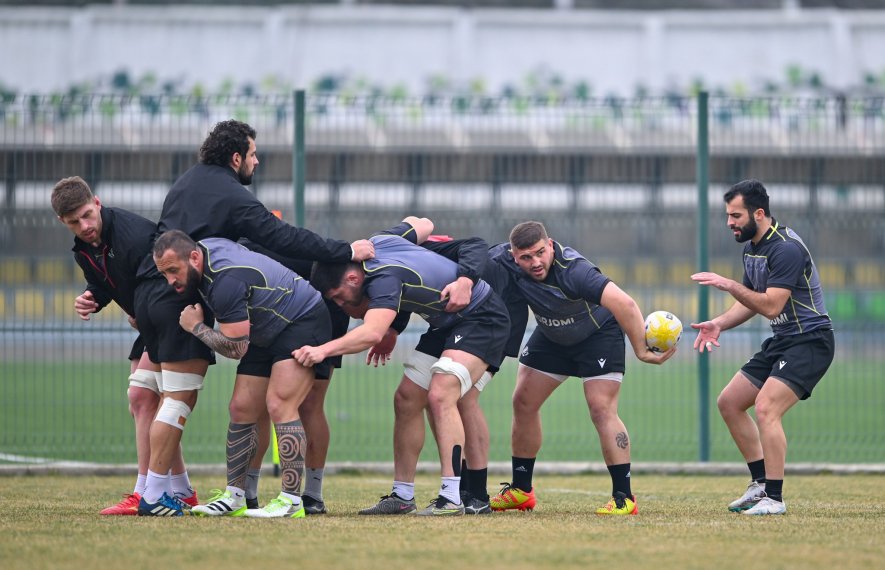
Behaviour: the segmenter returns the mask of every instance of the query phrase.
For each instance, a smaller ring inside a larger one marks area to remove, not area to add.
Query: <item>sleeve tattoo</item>
[[[195,336],[210,348],[226,357],[238,360],[244,356],[248,348],[249,342],[249,336],[245,336],[234,338],[230,338],[218,331],[205,325],[205,323],[200,322],[194,328],[192,332]]]

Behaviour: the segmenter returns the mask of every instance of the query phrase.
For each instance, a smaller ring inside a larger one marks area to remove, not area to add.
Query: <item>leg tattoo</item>
[[[289,422],[275,424],[278,443],[280,463],[282,491],[290,494],[300,495],[305,463],[306,438],[301,419]]]
[[[257,424],[242,424],[230,423],[228,429],[226,450],[227,454],[228,485],[244,489],[249,466],[257,450],[258,439]]]
[[[626,432],[618,432],[615,437],[617,446],[622,449],[626,449],[629,445],[629,441],[628,436]]]

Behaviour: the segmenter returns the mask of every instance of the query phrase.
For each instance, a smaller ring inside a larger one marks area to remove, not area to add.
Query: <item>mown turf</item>
[[[486,516],[428,520],[422,517],[362,517],[354,513],[389,491],[390,477],[371,472],[329,475],[324,492],[331,514],[299,520],[257,520],[200,518],[156,519],[133,517],[101,517],[96,513],[132,485],[132,477],[0,477],[0,559],[4,568],[262,568],[275,567],[304,568],[718,568],[881,568],[885,559],[885,478],[878,476],[791,476],[785,486],[789,514],[776,517],[750,517],[727,512],[725,505],[745,489],[743,477],[683,476],[650,476],[634,473],[634,489],[639,499],[640,516],[607,518],[591,515],[594,508],[606,501],[610,483],[605,475],[542,476],[535,479],[540,507],[533,513],[506,512]],[[420,503],[435,495],[438,478],[421,475],[416,489]],[[198,490],[206,497],[209,488],[224,485],[220,477],[195,477]],[[262,501],[274,496],[277,479],[264,477],[261,488]]]

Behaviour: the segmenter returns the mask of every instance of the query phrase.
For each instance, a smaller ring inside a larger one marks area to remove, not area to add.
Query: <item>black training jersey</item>
[[[514,260],[508,243],[499,244],[489,251],[491,261],[507,270],[515,288],[528,304],[534,314],[539,330],[552,342],[568,346],[579,343],[600,329],[612,316],[609,310],[600,305],[603,290],[610,280],[592,263],[571,248],[562,246],[554,241],[554,258],[547,276],[543,282],[537,281],[523,271]]]
[[[369,309],[386,308],[401,312],[412,312],[421,316],[433,327],[441,328],[453,325],[484,301],[491,292],[489,285],[480,279],[475,283],[469,305],[459,313],[446,313],[445,308],[448,300],[440,300],[441,290],[458,278],[458,267],[456,263],[395,235],[380,235],[370,238],[375,246],[375,258],[362,262],[365,273],[364,291],[369,299]]]
[[[772,220],[772,227],[756,246],[749,240],[744,246],[743,258],[744,268],[743,285],[757,292],[764,292],[770,287],[789,289],[792,294],[776,318],[769,321],[775,336],[799,334],[822,328],[833,328],[826,310],[818,272],[808,249],[798,235],[791,228],[780,226],[776,220]]]
[[[285,256],[299,259],[338,262],[350,261],[352,253],[348,242],[337,240],[325,239],[309,230],[292,226],[279,219],[238,181],[236,172],[232,168],[213,165],[197,164],[184,173],[173,185],[165,199],[157,229],[158,234],[175,229],[183,231],[196,241],[208,238],[219,237],[235,241],[245,238]],[[147,258],[146,263],[152,264],[152,260]]]
[[[198,242],[204,252],[204,273],[199,289],[201,296],[220,323],[232,323],[250,320],[250,342],[258,346],[269,346],[284,328],[306,314],[322,301],[321,295],[305,280],[279,263],[229,240],[220,238],[210,238]]]

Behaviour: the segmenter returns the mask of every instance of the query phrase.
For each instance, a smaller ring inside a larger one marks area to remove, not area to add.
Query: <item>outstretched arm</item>
[[[357,353],[379,343],[392,324],[397,313],[392,309],[380,308],[368,310],[365,315],[363,324],[353,329],[343,336],[316,347],[310,346],[304,346],[292,352],[293,357],[301,364],[305,366],[312,366],[331,356]]]
[[[675,352],[675,347],[663,353],[656,353],[647,347],[645,340],[645,330],[644,319],[638,305],[632,297],[622,290],[613,282],[608,282],[603,290],[600,304],[609,309],[628,338],[636,356],[643,362],[654,364],[661,364],[670,358]]]

